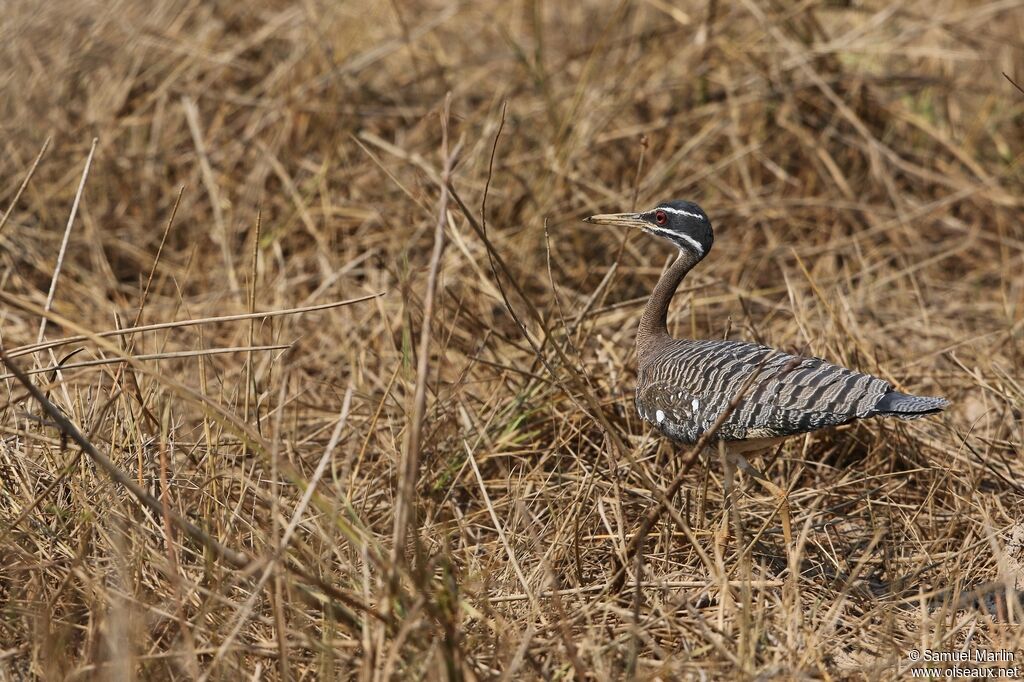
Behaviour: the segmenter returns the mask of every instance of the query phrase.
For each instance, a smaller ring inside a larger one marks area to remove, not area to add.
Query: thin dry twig
[[[429,368],[431,333],[438,277],[445,246],[445,226],[447,222],[449,197],[448,184],[460,147],[449,148],[449,124],[451,97],[447,95],[441,117],[442,136],[441,153],[444,159],[438,213],[423,305],[423,319],[417,352],[416,380],[410,419],[401,463],[399,487],[395,502],[394,529],[393,537],[394,547],[393,561],[397,565],[403,561],[410,521],[413,517],[416,504],[416,485],[419,477],[420,437],[426,403],[426,384]]]
[[[96,332],[95,337],[107,338],[168,329],[175,329],[193,326],[250,320],[300,314],[331,309],[363,302],[384,295],[385,291],[349,299],[293,308],[200,318],[169,322],[164,322],[126,328]],[[12,358],[57,347],[89,340],[90,336],[83,335],[74,336],[13,348],[8,352]],[[0,292],[0,300],[15,308],[31,310],[27,303],[4,292]]]
[[[44,308],[48,312],[52,306],[59,277],[63,266],[72,228],[84,190],[98,142],[98,138],[93,138],[89,153],[85,164],[69,215],[64,233],[58,253]],[[40,320],[37,338],[37,343],[41,343],[45,334],[47,319],[44,315]]]
[[[115,358],[99,358],[71,363],[62,362],[52,366],[24,370],[26,375],[49,373],[59,370],[63,372],[71,370],[113,364],[122,364],[134,361],[140,361],[163,360],[235,353],[264,352],[289,349],[293,344],[272,344],[257,346],[244,346],[224,348],[209,348],[200,350],[178,351],[133,355]],[[0,380],[15,378],[15,373],[0,374]]]
[[[17,205],[25,189],[30,182],[39,164],[50,145],[52,137],[47,137],[19,187],[9,205],[0,220],[0,234],[6,225],[11,214]]]

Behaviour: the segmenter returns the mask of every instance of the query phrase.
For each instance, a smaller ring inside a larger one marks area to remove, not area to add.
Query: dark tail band
[[[871,416],[891,416],[906,419],[914,419],[942,411],[950,404],[948,400],[940,397],[923,397],[910,395],[896,391],[889,391],[879,400],[872,411]]]

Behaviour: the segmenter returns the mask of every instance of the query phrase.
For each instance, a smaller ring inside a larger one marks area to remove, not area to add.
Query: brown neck
[[[667,312],[674,293],[685,276],[701,259],[688,249],[681,249],[679,255],[657,283],[645,307],[638,330],[636,340],[638,355],[643,355],[644,351],[652,342],[668,339],[667,322]]]

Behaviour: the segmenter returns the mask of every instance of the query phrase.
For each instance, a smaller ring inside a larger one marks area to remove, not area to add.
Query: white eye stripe
[[[686,240],[699,255],[704,256],[704,250],[698,241],[688,235],[681,233],[652,226],[653,227],[647,228],[652,232],[664,235],[670,239],[675,239],[680,238]]]
[[[706,218],[700,214],[684,210],[670,207],[659,207],[658,210],[679,215],[683,215],[697,219],[702,221],[706,221]]]
[[[675,233],[674,236],[683,238],[685,240],[690,244],[699,255],[704,255],[704,250],[700,244],[693,238],[687,235],[679,233]]]

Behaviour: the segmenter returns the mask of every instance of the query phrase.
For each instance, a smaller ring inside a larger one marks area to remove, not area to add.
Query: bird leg
[[[733,453],[731,458],[740,469],[747,473],[779,500],[779,514],[782,523],[784,537],[787,549],[792,546],[791,518],[787,492],[773,482],[759,470],[748,462],[744,455],[737,453]]]
[[[725,496],[724,504],[731,512],[735,535],[738,542],[742,548],[744,542],[743,533],[735,492],[735,462],[724,442],[720,441],[718,447],[723,469],[723,484]],[[728,533],[727,526],[728,521],[724,521],[726,538]]]
[[[716,545],[716,559],[721,581],[719,596],[718,628],[725,632],[726,613],[732,611],[734,602],[729,583],[729,572],[725,566],[725,558],[729,535],[730,515],[738,547],[741,553],[745,545],[738,505],[738,497],[735,493],[735,465],[724,443],[719,441],[718,450],[723,468],[724,510],[721,527],[715,535]]]

